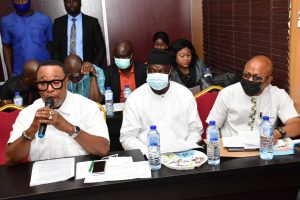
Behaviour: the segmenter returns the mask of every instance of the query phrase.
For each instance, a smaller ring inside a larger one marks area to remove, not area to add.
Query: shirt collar
[[[134,62],[132,62],[132,66],[130,71],[129,74],[135,73],[134,72]],[[124,74],[119,68],[118,69],[119,74]]]
[[[74,17],[68,14],[68,21],[72,21],[72,18],[75,18],[76,20],[77,21],[81,19],[82,19],[82,13],[81,12],[76,16]]]
[[[70,104],[72,100],[72,95],[68,90],[67,92],[66,97],[64,101],[57,111],[64,114],[68,115],[72,113],[70,111],[75,108],[69,107],[72,105]]]

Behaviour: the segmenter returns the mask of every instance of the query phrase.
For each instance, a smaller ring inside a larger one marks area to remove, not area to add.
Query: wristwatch
[[[79,135],[81,131],[80,127],[76,126],[74,126],[74,133],[71,135],[69,136],[72,137],[74,139]]]
[[[286,131],[284,126],[282,127],[278,127],[276,128],[279,132],[281,135],[280,139],[281,138],[285,138],[286,136]]]

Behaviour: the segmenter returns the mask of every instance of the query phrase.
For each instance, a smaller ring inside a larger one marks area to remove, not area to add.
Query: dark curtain
[[[203,0],[203,16],[204,38],[204,57],[206,64],[212,68],[214,72],[218,74],[226,72],[233,72],[240,76],[243,70],[245,63],[252,57],[256,55],[266,55],[273,61],[274,67],[273,73],[274,79],[272,84],[284,89],[288,90],[289,86],[289,67],[288,63],[289,57],[289,8],[290,0]]]

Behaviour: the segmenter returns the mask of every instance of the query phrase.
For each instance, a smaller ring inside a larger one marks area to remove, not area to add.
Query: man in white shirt
[[[190,144],[191,148],[195,147],[195,143],[201,140],[201,135],[203,132],[203,128],[197,110],[196,102],[191,92],[185,87],[170,80],[171,68],[171,60],[169,55],[166,51],[160,50],[153,50],[149,57],[147,69],[147,82],[134,91],[128,98],[126,101],[123,113],[123,121],[120,133],[120,141],[124,149],[140,149],[145,154],[147,154],[147,134],[150,128],[150,125],[156,125],[157,129],[160,134],[161,146],[162,151],[167,146],[180,143]]]
[[[7,164],[13,164],[21,161],[27,158],[31,161],[74,156],[89,154],[88,153],[101,156],[106,155],[109,151],[109,138],[107,126],[104,119],[103,113],[101,113],[96,103],[80,95],[67,92],[67,87],[68,79],[65,74],[62,64],[57,61],[48,61],[39,66],[37,70],[37,86],[41,98],[37,100],[31,105],[22,110],[16,120],[7,146],[6,157]],[[36,137],[41,124],[46,124],[47,128],[43,138]],[[45,106],[44,102],[49,99],[53,99],[54,103],[52,108]]]
[[[237,135],[242,131],[257,131],[264,115],[269,116],[270,120],[274,127],[276,127],[278,118],[284,123],[284,127],[278,127],[273,131],[274,140],[286,136],[292,137],[300,135],[300,119],[292,100],[284,90],[270,84],[273,78],[272,75],[272,71],[273,65],[271,60],[264,56],[255,56],[245,64],[242,81],[227,87],[220,91],[215,103],[206,121],[215,120],[217,125],[221,130],[222,136],[233,136]]]

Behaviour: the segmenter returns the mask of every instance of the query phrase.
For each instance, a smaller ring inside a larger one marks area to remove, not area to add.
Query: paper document
[[[246,149],[254,149],[259,148],[260,141],[260,137],[258,133],[252,132],[247,132],[249,133],[243,132],[237,136],[227,137],[222,137],[223,145],[225,147],[240,147]]]
[[[148,161],[134,162],[133,163],[132,157],[118,157],[114,158],[110,158],[106,161],[106,165],[105,172],[102,174],[98,174],[96,175],[91,173],[87,173],[87,175],[85,178],[84,183],[90,183],[108,181],[126,180],[138,178],[151,178],[151,170],[149,166]],[[85,170],[88,171],[88,169]]]
[[[202,148],[193,141],[186,141],[184,142],[176,142],[168,143],[161,145],[161,153],[169,153],[180,152],[189,150],[197,148]]]
[[[48,160],[42,161],[38,161],[33,164],[30,186],[34,186],[43,184],[50,183],[67,180],[68,179],[74,176],[74,171],[75,159],[73,158],[64,158],[62,159]]]

